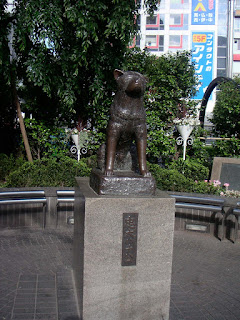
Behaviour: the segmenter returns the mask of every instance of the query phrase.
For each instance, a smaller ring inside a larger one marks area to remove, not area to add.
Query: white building
[[[153,54],[160,55],[169,51],[174,52],[178,50],[193,50],[192,58],[195,63],[196,71],[201,83],[196,99],[202,99],[204,92],[211,81],[217,77],[223,76],[232,78],[236,74],[240,74],[240,0],[161,0],[159,7],[152,17],[146,14],[142,8],[139,22],[140,34],[135,41],[134,45],[138,46],[143,50],[146,46]],[[207,105],[206,116],[210,117],[215,103],[215,93],[213,92]]]
[[[233,65],[232,69],[233,75],[236,74],[240,75],[240,0],[235,0],[235,4],[233,12],[234,16],[234,21],[233,36],[234,34],[233,41],[234,41],[233,46]]]

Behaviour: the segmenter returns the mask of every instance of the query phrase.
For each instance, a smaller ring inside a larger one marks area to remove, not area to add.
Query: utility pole
[[[228,55],[227,76],[230,78],[232,78],[232,73],[233,55],[233,31],[234,19],[233,21],[234,15],[234,0],[228,0],[228,30],[227,28],[228,36]]]

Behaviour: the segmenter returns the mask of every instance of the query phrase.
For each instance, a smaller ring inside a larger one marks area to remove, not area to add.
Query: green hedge
[[[205,166],[197,161],[188,158],[184,161],[183,159],[178,159],[177,161],[173,161],[169,166],[168,169],[174,169],[185,176],[185,177],[190,179],[199,181],[204,180],[209,178],[209,169]]]
[[[19,157],[20,158],[15,158],[12,154],[9,156],[6,155],[1,153],[0,156],[0,181],[4,181],[11,171],[12,171],[20,167],[25,161],[23,158]]]
[[[84,177],[89,176],[92,168],[96,166],[96,156],[81,159],[78,163],[75,159],[65,156],[58,160],[55,158],[44,158],[40,160],[36,160],[32,163],[26,162],[20,167],[10,172],[6,179],[6,183],[1,186],[8,187],[73,187],[75,183],[75,176]],[[215,187],[210,183],[202,181],[208,173],[207,169],[199,164],[192,161],[187,161],[183,163],[179,160],[171,165],[172,169],[165,169],[156,164],[148,164],[150,171],[156,180],[157,188],[161,190],[183,192],[192,192],[214,194],[219,194],[221,190]],[[7,158],[2,157],[7,168],[1,171],[5,174],[15,167],[8,163]],[[183,171],[184,168],[184,175],[178,171]],[[10,162],[15,164],[15,161]]]
[[[219,187],[214,187],[212,183],[210,183],[203,181],[196,181],[192,179],[187,177],[179,172],[175,169],[165,169],[160,167],[156,164],[149,164],[149,169],[156,181],[157,187],[158,189],[166,191],[185,192],[192,192],[210,194],[215,194],[219,195],[221,191]]]
[[[78,176],[82,177],[85,176],[89,176],[91,169],[88,164],[88,160],[83,159],[78,162],[74,159],[68,157],[64,157],[59,161],[53,158],[38,160],[33,161],[33,163],[27,162],[22,166],[16,170],[10,173],[6,180],[6,187],[60,187],[70,187],[74,186],[75,182],[75,177]]]

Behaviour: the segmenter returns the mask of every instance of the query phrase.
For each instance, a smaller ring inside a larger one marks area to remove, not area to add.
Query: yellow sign
[[[206,11],[205,7],[204,6],[200,1],[201,1],[203,0],[199,0],[199,2],[195,8],[194,11]]]
[[[207,35],[205,34],[193,34],[193,43],[206,43],[207,37]]]

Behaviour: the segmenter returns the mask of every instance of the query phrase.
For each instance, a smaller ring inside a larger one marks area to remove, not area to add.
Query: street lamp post
[[[187,159],[186,158],[186,148],[187,144],[190,145],[192,145],[193,141],[193,139],[189,137],[191,133],[194,128],[194,126],[192,125],[178,125],[176,126],[181,136],[182,137],[178,137],[176,143],[177,141],[177,145],[182,145],[183,143],[183,160]]]

